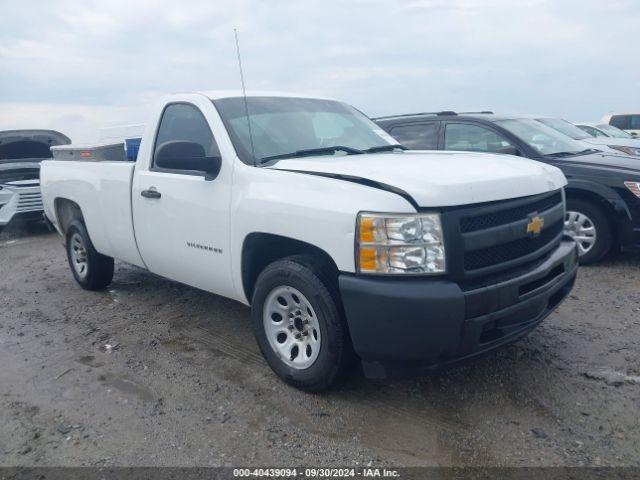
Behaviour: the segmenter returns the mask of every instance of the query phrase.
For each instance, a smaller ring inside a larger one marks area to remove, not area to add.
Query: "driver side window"
[[[498,134],[487,128],[478,125],[458,123],[448,123],[445,128],[444,150],[449,150],[468,151],[498,153],[511,153],[515,148],[511,143]]]
[[[184,166],[175,170],[188,170],[193,167],[188,163],[195,157],[220,157],[220,152],[207,122],[200,110],[193,105],[185,103],[178,103],[167,106],[164,110],[157,134],[154,147],[153,166],[156,166],[158,153],[162,147],[166,151],[167,147],[171,147],[171,156],[176,159],[184,161]]]

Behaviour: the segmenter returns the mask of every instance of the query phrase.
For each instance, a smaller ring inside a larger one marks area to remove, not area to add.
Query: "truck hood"
[[[52,157],[50,147],[52,146],[70,143],[70,139],[59,132],[51,130],[42,130],[35,129],[31,130],[12,130],[0,131],[0,164],[5,163],[33,162]]]
[[[466,152],[419,151],[415,150],[389,153],[306,157],[282,160],[267,168],[322,175],[350,180],[362,179],[373,185],[378,184],[385,189],[409,195],[419,207],[443,207],[488,202],[538,194],[558,189],[566,185],[566,179],[560,170],[550,165],[515,156]]]

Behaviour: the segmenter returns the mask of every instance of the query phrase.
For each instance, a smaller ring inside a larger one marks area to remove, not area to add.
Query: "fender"
[[[565,188],[568,194],[571,190],[581,192],[587,192],[595,195],[603,199],[612,207],[613,207],[617,214],[630,220],[633,219],[626,203],[618,193],[612,188],[608,186],[588,180],[568,178],[568,184]]]

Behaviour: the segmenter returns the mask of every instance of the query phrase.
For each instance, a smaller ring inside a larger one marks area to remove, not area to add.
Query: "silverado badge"
[[[530,218],[530,222],[527,225],[527,233],[535,236],[539,235],[545,223],[543,218],[537,215],[533,216],[535,217]]]

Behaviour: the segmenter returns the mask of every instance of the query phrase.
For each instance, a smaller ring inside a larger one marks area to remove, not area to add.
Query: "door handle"
[[[149,189],[141,191],[141,195],[142,197],[156,199],[161,198],[161,193],[157,191],[153,186]]]

